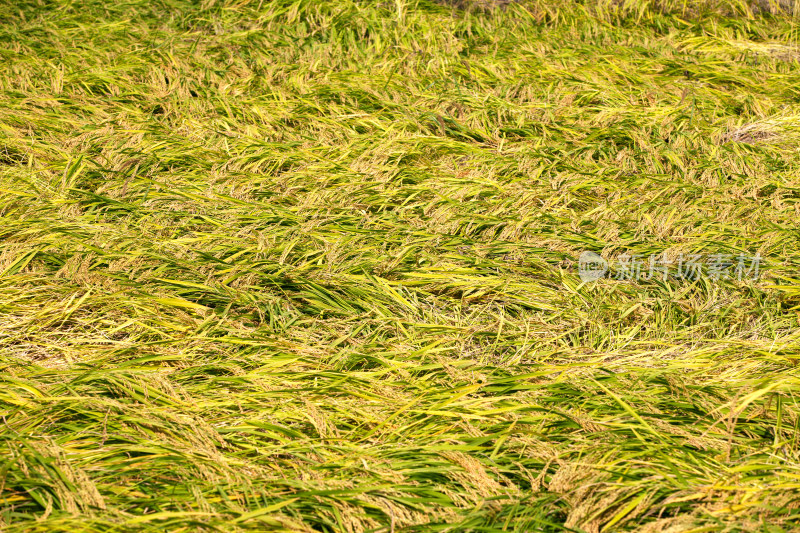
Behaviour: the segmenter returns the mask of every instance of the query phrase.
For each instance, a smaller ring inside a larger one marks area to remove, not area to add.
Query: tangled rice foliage
[[[791,531],[800,518],[798,271],[800,73],[794,16],[738,1],[536,1],[456,6],[424,1],[21,0],[0,4],[0,500],[0,529],[6,532],[65,531],[483,531]],[[581,281],[575,261],[585,249],[612,260],[627,254],[761,254],[764,269],[759,280],[697,278]]]

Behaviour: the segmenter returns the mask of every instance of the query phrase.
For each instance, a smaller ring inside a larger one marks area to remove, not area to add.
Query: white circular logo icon
[[[579,257],[579,277],[584,282],[594,281],[603,277],[604,277],[608,269],[608,262],[598,254],[590,251],[583,251]]]

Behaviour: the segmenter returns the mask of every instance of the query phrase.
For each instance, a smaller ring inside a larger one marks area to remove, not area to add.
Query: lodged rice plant
[[[16,0],[0,2],[0,526],[3,532],[149,531],[424,532],[794,531],[800,518],[800,250],[800,52],[795,14],[739,0],[575,0],[445,3],[416,0],[201,0]],[[587,251],[594,267],[580,269]]]

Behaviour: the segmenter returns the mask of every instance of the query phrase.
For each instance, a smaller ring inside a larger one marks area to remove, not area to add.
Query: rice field
[[[119,0],[4,0],[0,13],[0,532],[194,531],[373,532],[790,532],[800,524],[800,72],[797,15],[736,0],[538,0],[444,4],[421,0]],[[607,265],[596,279],[585,279],[584,252]],[[701,266],[691,275],[680,274],[690,256]]]

